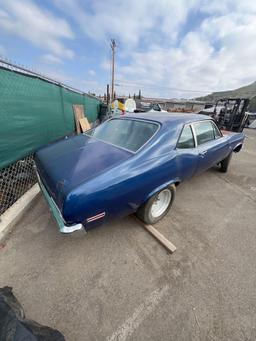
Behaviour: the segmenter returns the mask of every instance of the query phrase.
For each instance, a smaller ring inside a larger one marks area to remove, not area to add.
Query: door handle
[[[207,150],[199,152],[199,155],[203,157],[207,154]]]

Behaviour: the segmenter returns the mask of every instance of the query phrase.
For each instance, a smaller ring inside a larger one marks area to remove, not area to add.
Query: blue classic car
[[[240,151],[244,140],[244,133],[221,132],[213,120],[206,116],[193,114],[146,113],[111,119],[81,135],[68,138],[40,149],[35,156],[35,162],[40,186],[58,223],[61,232],[68,233],[80,229],[89,229],[112,218],[128,215],[134,213],[146,223],[151,224],[156,223],[168,213],[175,196],[175,188],[180,182],[217,164],[222,172],[227,171],[232,153]]]

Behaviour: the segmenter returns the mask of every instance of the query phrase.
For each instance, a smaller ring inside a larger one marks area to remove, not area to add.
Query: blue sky
[[[116,83],[116,92],[121,95],[137,92],[141,88],[143,95],[158,97],[194,97],[212,91],[231,89],[247,84],[256,80],[255,58],[256,54],[256,2],[249,0],[211,0],[142,0],[138,1],[96,0],[44,0],[0,0],[0,54],[18,63],[32,68],[84,91],[90,91],[103,94],[106,86],[110,81],[110,38],[115,38],[117,42]]]

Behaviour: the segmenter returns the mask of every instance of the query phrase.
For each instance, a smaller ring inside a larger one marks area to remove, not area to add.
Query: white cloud
[[[184,23],[189,10],[194,6],[195,0],[163,0],[159,1],[151,0],[134,0],[126,1],[114,0],[108,1],[96,0],[90,3],[91,6],[90,11],[86,5],[82,6],[82,1],[76,0],[54,0],[55,4],[68,15],[72,16],[74,20],[78,22],[86,35],[95,40],[100,41],[108,40],[110,36],[117,38],[122,45],[122,48],[133,46],[139,43],[142,38],[149,42],[153,36],[155,39],[162,38],[174,41],[177,36],[181,23]]]
[[[247,14],[250,13],[256,13],[256,2],[251,0],[242,0],[244,1],[236,0],[210,0],[206,1],[200,1],[201,9],[204,12],[210,14],[225,15],[232,12],[237,13]]]
[[[104,70],[109,72],[110,70],[110,60],[105,59],[101,61],[103,62],[100,63],[100,67]]]
[[[43,60],[41,61],[51,64],[62,64],[63,62],[63,60],[62,59],[51,54],[46,54],[44,55],[43,55],[41,59]]]
[[[70,49],[66,48],[63,42],[63,39],[70,39],[74,38],[72,31],[68,23],[64,20],[54,15],[50,12],[41,8],[30,0],[17,1],[11,0],[8,1],[0,0],[0,5],[3,9],[0,9],[0,28],[11,34],[17,35],[39,47],[49,51],[57,56],[65,58],[73,58],[74,52]]]
[[[116,89],[122,92],[133,92],[141,87],[147,95],[155,96],[176,97],[182,96],[191,97],[199,95],[196,91],[201,90],[203,94],[209,90],[224,90],[244,85],[256,79],[256,70],[255,66],[256,46],[255,40],[256,32],[256,2],[249,0],[189,0],[139,0],[122,1],[116,0],[102,1],[98,0],[85,4],[80,0],[54,0],[55,4],[80,25],[84,33],[91,39],[103,44],[105,49],[111,36],[118,40],[116,75],[117,82],[124,85]],[[109,72],[109,63],[106,59],[101,62],[101,69]],[[199,14],[202,18],[196,27],[193,22],[193,18]],[[174,89],[196,90],[195,92],[179,91]]]
[[[92,69],[91,68],[88,72],[89,75],[91,76],[95,76],[96,74],[96,72]]]
[[[131,53],[129,64],[117,66],[119,79],[127,82],[123,90],[139,89],[139,85],[132,87],[128,85],[129,81],[145,84],[141,91],[152,96],[177,97],[193,97],[198,96],[197,90],[207,91],[233,89],[240,86],[245,85],[256,80],[255,58],[256,54],[256,6],[249,6],[238,11],[240,4],[232,2],[233,6],[238,12],[230,12],[230,1],[218,1],[222,8],[224,13],[219,14],[219,8],[215,9],[213,4],[207,8],[208,15],[201,24],[182,38],[176,46],[156,46],[151,44],[146,51]],[[177,91],[176,88],[181,89],[195,90],[195,92]]]

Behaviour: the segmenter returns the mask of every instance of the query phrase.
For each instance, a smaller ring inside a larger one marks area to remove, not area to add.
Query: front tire
[[[224,173],[227,172],[230,162],[232,155],[232,151],[227,157],[220,162],[220,171]]]
[[[145,203],[140,207],[136,213],[137,217],[147,224],[154,224],[161,220],[168,212],[170,209],[172,205],[174,198],[175,198],[176,188],[174,184],[171,185],[163,189],[154,195]]]

